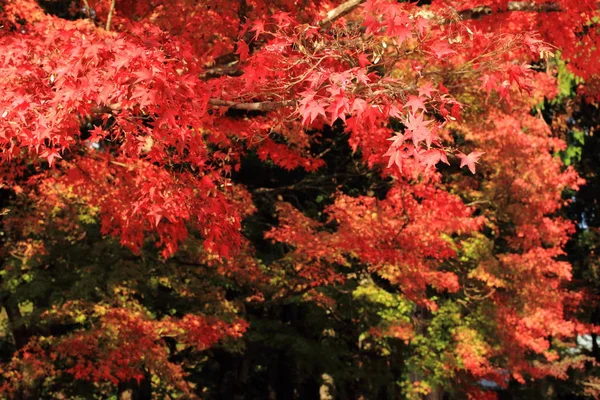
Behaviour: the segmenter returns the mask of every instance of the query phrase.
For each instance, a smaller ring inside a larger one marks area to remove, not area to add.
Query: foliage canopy
[[[453,398],[488,399],[531,381],[543,382],[547,396],[556,395],[555,381],[570,379],[569,395],[600,396],[600,380],[592,374],[598,356],[594,279],[598,263],[588,256],[598,245],[597,232],[574,222],[595,212],[578,208],[592,200],[571,201],[581,185],[588,194],[599,163],[586,162],[596,122],[588,118],[598,99],[600,46],[597,2],[591,0],[543,2],[448,0],[401,2],[386,0],[313,1],[119,0],[8,0],[0,5],[0,166],[1,174],[0,299],[5,327],[1,348],[0,393],[11,398],[105,398],[133,391],[142,398],[318,398],[325,385],[336,399],[414,399],[445,394]],[[594,343],[590,355],[577,347],[577,338],[592,334]]]

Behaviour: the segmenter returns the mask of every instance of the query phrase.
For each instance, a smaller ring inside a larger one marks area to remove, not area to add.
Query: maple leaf
[[[56,159],[60,159],[62,158],[59,153],[58,150],[54,149],[48,149],[43,151],[40,155],[41,156],[46,158],[50,168],[52,168],[53,165]]]
[[[244,36],[248,31],[251,27],[252,22],[248,19],[246,17],[244,21],[241,25],[239,34],[237,38],[240,39],[244,37]],[[241,19],[240,22],[242,22]]]
[[[96,143],[103,138],[104,138],[105,134],[104,130],[103,130],[102,126],[98,125],[99,126],[94,126],[94,128],[93,129],[89,131],[90,137],[87,139],[92,143]]]
[[[236,45],[236,49],[235,53],[239,55],[240,56],[240,60],[241,62],[245,61],[248,57],[249,53],[249,48],[248,46],[244,40],[240,39],[237,43]]]
[[[387,34],[391,37],[393,37],[397,40],[398,44],[401,44],[412,37],[412,32],[409,25],[410,20],[406,14],[402,14],[397,16],[389,21],[387,28]]]
[[[403,145],[405,139],[403,134],[397,133],[396,133],[394,137],[386,139],[393,142],[392,143],[390,146],[391,147],[399,148],[399,147]]]
[[[540,34],[531,32],[526,32],[523,36],[523,41],[525,45],[529,48],[532,53],[542,58],[548,57],[553,55],[552,51],[551,53],[552,48],[540,38]]]
[[[338,118],[345,122],[346,113],[348,110],[348,105],[349,103],[347,98],[341,93],[336,95],[333,102],[330,105],[327,110],[331,115],[330,124],[332,125]]]
[[[431,130],[427,127],[433,122],[429,120],[425,121],[424,118],[424,113],[422,113],[417,116],[410,112],[404,122],[404,123],[409,131],[414,144],[416,147],[422,141],[427,141],[430,145],[431,141],[430,137],[431,135]]]
[[[432,85],[431,82],[427,81],[426,84],[419,86],[418,90],[419,96],[417,97],[422,98],[426,97],[431,98],[431,93],[437,91]]]
[[[457,52],[449,48],[451,47],[446,42],[440,41],[430,46],[430,50],[434,53],[437,58],[441,60],[443,57],[451,54],[455,54]]]
[[[314,94],[309,94],[300,101],[300,106],[299,111],[303,118],[302,120],[302,124],[308,123],[312,124],[317,117],[321,116],[325,117],[325,110],[319,101],[314,99]]]
[[[395,105],[391,105],[388,112],[389,116],[394,118],[401,119],[402,119],[403,115],[401,111]]]
[[[359,115],[368,107],[367,102],[363,99],[359,98],[355,98],[352,104],[351,112],[354,114]]]
[[[117,53],[113,62],[111,65],[118,70],[119,69],[131,63],[132,59],[130,54],[121,54]]]
[[[457,153],[457,156],[461,159],[460,168],[467,166],[474,175],[476,171],[475,166],[475,165],[478,161],[481,155],[485,154],[484,152],[474,151],[472,152],[471,152],[467,155],[461,152]]]
[[[403,108],[410,107],[411,107],[411,112],[414,114],[420,109],[426,110],[425,104],[421,98],[416,96],[410,96],[409,100],[405,103]]]
[[[253,23],[251,28],[250,31],[254,31],[255,33],[253,39],[256,40],[261,34],[265,32],[265,26],[264,21],[258,20]]]
[[[391,146],[388,150],[384,155],[384,157],[390,157],[388,161],[387,168],[395,164],[402,172],[402,168],[403,160],[413,157],[416,153],[414,146],[410,144],[403,144],[399,146]],[[392,138],[396,141],[400,142],[400,138]]]
[[[430,149],[417,154],[417,158],[419,162],[423,165],[428,166],[434,166],[441,161],[448,164],[448,160],[444,151],[439,149]]]
[[[416,26],[417,31],[419,34],[419,36],[423,36],[427,29],[430,25],[431,23],[429,19],[424,18],[424,17],[419,15],[414,18],[415,28]]]
[[[143,81],[148,81],[154,78],[154,72],[150,69],[143,69],[145,70],[141,70],[134,72],[134,75],[138,77],[138,79],[133,83],[136,84]]]
[[[365,74],[365,70],[363,69],[359,69],[356,73],[356,77],[357,81],[365,85],[368,85],[371,80],[369,77],[369,75]]]
[[[321,85],[326,78],[323,73],[316,71],[315,71],[311,73],[306,77],[306,82],[310,82],[310,86],[311,92]]]
[[[364,68],[371,64],[371,62],[368,57],[365,53],[361,53],[358,58],[359,66],[362,68]]]
[[[291,25],[294,21],[289,12],[286,12],[280,11],[273,14],[272,17],[276,22],[278,27],[281,28],[285,28]]]
[[[148,216],[151,217],[153,222],[155,226],[158,226],[163,216],[162,214],[163,212],[162,208],[157,206],[152,211],[148,212]]]
[[[480,79],[482,82],[481,86],[488,94],[497,89],[498,87],[498,79],[495,75],[489,74],[484,74]]]
[[[509,81],[516,83],[520,91],[525,91],[530,94],[533,87],[532,87],[528,80],[528,75],[530,72],[530,66],[526,64],[517,65],[510,63],[508,67],[508,71]]]
[[[382,25],[378,20],[370,14],[367,14],[362,24],[366,29],[366,33],[369,34],[379,31]]]

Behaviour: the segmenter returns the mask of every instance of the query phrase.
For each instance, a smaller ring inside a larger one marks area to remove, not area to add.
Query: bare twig
[[[494,14],[519,11],[526,12],[559,12],[563,10],[560,4],[551,2],[542,3],[538,3],[526,1],[514,1],[512,2],[508,2],[505,8],[499,8],[494,12],[489,6],[480,6],[469,9],[459,11],[458,14],[461,20],[476,19]]]
[[[106,23],[106,25],[105,29],[108,31],[110,31],[111,24],[114,11],[115,7],[115,4],[116,0],[111,0],[110,10],[109,11]]]
[[[337,7],[333,9],[328,12],[325,18],[321,19],[317,24],[322,27],[326,26],[349,13],[365,1],[366,0],[350,0],[341,4]]]
[[[272,111],[284,107],[296,105],[296,101],[271,101],[259,102],[247,103],[241,102],[227,101],[219,99],[210,99],[208,103],[214,106],[218,106],[227,107],[231,109],[250,111]]]
[[[600,390],[600,384],[599,384],[592,382],[582,382],[583,385],[590,387],[597,390]]]
[[[467,206],[471,206],[481,204],[491,204],[491,201],[487,200],[477,200],[464,204]]]
[[[132,166],[119,162],[115,161],[110,161],[110,163],[121,167],[128,168]]]
[[[240,0],[239,5],[238,11],[238,15],[240,30],[241,31],[243,25],[246,21],[247,17],[248,7],[246,0]]]
[[[204,72],[199,78],[206,79],[217,78],[223,76],[239,76],[243,75],[243,70],[241,70],[238,64],[238,59],[231,65],[223,65],[207,69]]]
[[[521,11],[526,12],[559,12],[563,10],[561,5],[553,2],[539,3],[528,1],[513,1],[508,3],[506,7],[498,9],[496,13]],[[327,16],[318,22],[318,26],[325,26],[349,13],[366,0],[349,0],[339,5],[339,6],[328,12]],[[459,11],[458,14],[462,20],[473,19],[477,19],[487,15],[494,13],[490,7],[486,6],[479,6]]]

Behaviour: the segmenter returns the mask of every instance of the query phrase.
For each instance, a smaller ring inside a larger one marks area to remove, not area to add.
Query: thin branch
[[[518,11],[541,12],[557,12],[562,11],[562,6],[558,3],[548,2],[540,4],[533,2],[509,2],[507,6],[506,11]]]
[[[341,4],[337,7],[331,10],[327,13],[326,17],[322,19],[318,22],[318,26],[326,26],[349,13],[365,1],[366,0],[350,0]]]
[[[241,31],[243,26],[247,19],[248,6],[246,0],[240,0],[239,3],[238,13],[239,25],[240,33]]]
[[[600,390],[600,384],[595,383],[591,382],[582,382],[583,385],[590,387],[597,390]]]
[[[250,102],[241,102],[229,101],[213,98],[214,99],[209,99],[208,104],[218,107],[227,107],[231,109],[250,111],[259,111],[263,112],[272,111],[285,107],[296,106],[296,100],[278,101]],[[108,106],[93,106],[90,111],[97,116],[108,114],[114,115],[122,110],[120,108],[117,104],[112,104]]]
[[[210,99],[208,103],[214,106],[218,106],[227,107],[231,109],[250,111],[263,111],[261,112],[272,111],[284,107],[292,106],[296,104],[296,102],[292,100],[288,101],[273,101],[257,102],[247,103],[241,102],[227,101],[219,99]]]
[[[235,77],[243,75],[243,70],[241,70],[238,64],[238,61],[234,61],[233,65],[229,65],[219,66],[207,69],[200,76],[201,79],[206,79],[217,78],[223,76],[231,76]]]
[[[240,57],[237,54],[231,53],[220,57],[227,61],[223,64],[217,63],[218,65],[205,71],[201,76],[201,78],[206,79],[217,78],[223,76],[239,76],[243,74],[243,72],[237,65]],[[317,22],[318,26],[323,27],[327,26],[336,20],[346,15],[352,11],[366,0],[350,0],[341,4],[327,13],[326,17]]]
[[[552,2],[538,3],[527,1],[515,1],[507,3],[506,8],[497,8],[496,13],[521,11],[526,12],[559,12],[563,10],[560,4]],[[343,3],[334,9],[328,12],[327,16],[318,22],[318,26],[325,26],[331,23],[349,13],[366,0],[350,0]],[[472,8],[459,11],[458,14],[462,20],[473,19],[477,19],[487,15],[491,15],[495,12],[489,6],[477,6]]]
[[[111,164],[119,166],[125,168],[130,168],[131,166],[120,162],[114,161],[110,161]]]
[[[563,10],[560,4],[552,2],[540,3],[525,1],[515,1],[507,3],[506,7],[495,10],[487,6],[479,6],[463,10],[457,12],[458,17],[462,20],[477,19],[494,14],[510,12],[559,12]],[[244,74],[237,64],[239,60],[235,54],[231,53],[223,57],[230,62],[223,64],[217,63],[218,65],[205,71],[200,77],[206,79],[217,78],[223,76],[240,76]],[[346,15],[351,12],[366,0],[349,0],[330,10],[324,18],[317,22],[317,25],[322,28],[327,27],[336,20]],[[454,22],[451,20],[445,20],[441,23],[449,23]],[[234,62],[230,61],[230,58],[235,58]]]
[[[477,200],[464,204],[467,206],[471,206],[479,204],[491,204],[491,201],[487,200]]]
[[[501,7],[494,11],[493,9],[487,6],[480,6],[469,9],[467,9],[457,12],[461,20],[477,19],[494,14],[519,11],[524,12],[559,12],[563,10],[560,4],[551,2],[539,3],[524,1],[514,1],[507,3],[506,7]]]
[[[110,31],[112,19],[115,7],[115,4],[116,0],[111,0],[110,10],[109,11],[108,15],[105,29],[108,31]]]

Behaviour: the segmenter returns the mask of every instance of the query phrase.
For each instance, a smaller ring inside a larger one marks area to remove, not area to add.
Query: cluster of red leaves
[[[15,355],[12,365],[5,365],[2,372],[6,381],[0,390],[5,394],[10,394],[19,387],[19,381],[24,380],[28,382],[41,378],[46,379],[57,379],[64,375],[80,380],[100,383],[109,382],[115,385],[131,380],[140,380],[144,378],[142,371],[146,371],[159,377],[181,393],[194,397],[191,389],[185,381],[185,373],[180,365],[174,363],[170,360],[171,352],[164,339],[169,338],[186,347],[201,351],[226,338],[236,339],[242,336],[249,325],[240,319],[229,324],[219,319],[196,315],[187,315],[180,319],[153,320],[128,308],[110,308],[98,304],[86,308],[92,313],[86,316],[85,323],[91,325],[87,328],[62,337],[46,338],[41,337],[33,340]],[[48,319],[63,322],[71,320],[75,311],[84,304],[68,303],[59,309],[54,309],[48,313]]]
[[[506,357],[510,372],[515,379],[522,381],[524,375],[536,377],[551,375],[564,378],[568,367],[581,367],[583,361],[574,359],[557,368],[555,364],[559,354],[550,349],[550,339],[569,338],[586,329],[574,320],[569,319],[569,313],[564,309],[571,295],[563,284],[571,279],[571,268],[567,262],[557,260],[564,254],[563,247],[573,229],[573,223],[557,217],[549,217],[564,205],[561,194],[565,188],[575,189],[582,183],[572,169],[564,169],[559,158],[553,157],[552,153],[565,146],[562,141],[552,137],[549,128],[541,118],[522,113],[501,114],[497,111],[467,136],[477,142],[494,168],[486,168],[491,177],[477,189],[484,199],[491,199],[490,206],[480,206],[487,220],[486,225],[507,242],[503,253],[486,255],[470,273],[470,277],[484,286],[487,299],[494,310],[498,339],[501,344],[487,353]],[[531,364],[530,354],[542,355],[538,362]],[[488,365],[487,372],[494,375],[498,368]],[[504,376],[497,376],[495,380],[500,384],[507,381]],[[476,364],[471,373],[475,374],[479,368]],[[513,227],[505,232],[507,224]]]
[[[3,165],[31,160],[38,166],[43,159],[51,168],[60,158],[68,158],[70,162],[61,164],[62,176],[84,194],[91,195],[104,212],[103,229],[107,232],[119,236],[124,244],[139,250],[146,232],[156,232],[165,257],[172,254],[187,235],[186,223],[193,219],[203,225],[198,227],[206,236],[205,247],[226,256],[236,245],[235,239],[240,225],[240,216],[226,212],[233,209],[230,196],[223,198],[230,186],[221,172],[226,155],[206,150],[212,139],[202,132],[202,127],[216,119],[206,114],[210,89],[198,79],[199,71],[185,60],[186,49],[158,30],[145,30],[143,35],[129,35],[126,39],[98,30],[87,21],[69,22],[46,17],[45,23],[27,25],[27,32],[3,37],[1,46],[6,49],[0,61],[4,81],[9,85],[0,98],[0,144]],[[104,112],[86,143],[80,141],[80,116],[98,113],[98,108]],[[11,174],[3,176],[5,184],[12,187]],[[91,145],[103,140],[103,146],[97,150]]]
[[[495,33],[499,30],[507,33],[538,32],[540,36],[526,37],[525,44],[531,47],[532,51],[548,51],[549,49],[538,49],[542,41],[550,44],[559,50],[562,57],[569,61],[569,67],[575,74],[584,78],[588,81],[586,85],[592,96],[597,94],[596,80],[599,72],[596,60],[600,57],[599,48],[595,44],[599,39],[600,31],[594,22],[594,18],[598,16],[598,6],[596,1],[592,0],[575,1],[571,0],[558,0],[550,2],[517,2],[506,0],[497,0],[483,4],[475,0],[434,0],[431,7],[432,11],[444,13],[450,8],[458,12],[471,10],[476,7],[487,6],[486,10],[475,20],[470,22],[471,29],[484,32]]]
[[[460,288],[457,276],[451,272],[443,271],[443,261],[456,255],[449,238],[453,235],[466,235],[479,229],[484,220],[472,217],[471,210],[462,203],[459,198],[437,188],[432,183],[411,184],[405,180],[394,187],[383,200],[365,196],[355,198],[340,194],[326,211],[330,219],[339,225],[334,233],[325,232],[320,225],[304,216],[288,204],[279,204],[280,226],[268,233],[266,237],[293,245],[295,249],[286,260],[296,266],[299,276],[314,286],[331,284],[344,280],[344,275],[336,271],[335,265],[347,265],[347,256],[352,256],[358,261],[367,265],[370,271],[380,275],[401,289],[409,300],[435,307],[435,303],[427,301],[426,292],[427,285],[439,290],[454,292]],[[431,179],[436,180],[440,176],[434,175]]]
[[[371,34],[366,44],[361,30],[337,27],[330,32],[299,23],[286,13],[273,14],[268,23],[243,24],[242,31],[254,32],[251,42],[268,38],[266,45],[243,61],[244,78],[228,77],[203,81],[200,55],[187,41],[177,40],[154,27],[129,22],[121,35],[100,31],[88,21],[67,22],[43,16],[39,23],[27,25],[26,31],[2,38],[1,72],[9,86],[0,99],[0,144],[3,163],[40,158],[51,167],[66,156],[72,164],[87,163],[86,158],[95,159],[97,173],[112,163],[145,172],[143,177],[133,178],[115,168],[102,172],[113,187],[118,181],[119,195],[104,195],[103,207],[122,216],[104,219],[105,230],[122,238],[123,243],[138,249],[146,232],[157,232],[165,256],[172,254],[187,233],[185,226],[193,215],[201,220],[199,228],[207,236],[207,248],[226,256],[235,246],[218,240],[235,234],[239,227],[240,215],[224,216],[229,208],[227,175],[246,147],[256,148],[260,158],[287,169],[302,168],[312,172],[323,164],[308,154],[309,140],[301,126],[320,127],[324,122],[346,121],[352,147],[361,150],[369,165],[382,163],[385,156],[401,169],[414,158],[420,166],[435,166],[439,161],[448,162],[449,147],[445,147],[437,132],[445,125],[429,117],[433,112],[445,121],[458,119],[460,107],[440,82],[418,79],[421,74],[417,61],[433,53],[432,64],[444,64],[458,41],[419,12],[415,5],[372,1],[365,3],[363,27]],[[510,36],[494,43],[490,52],[472,55],[481,59],[474,66],[487,82],[486,88],[499,90],[485,72],[506,73],[510,80],[523,89],[527,70],[516,66],[490,67],[498,54],[504,54],[523,45],[523,40]],[[255,100],[275,102],[279,110],[259,119],[232,121],[223,115],[207,113],[213,98],[232,105]],[[79,140],[80,115],[100,115],[86,145]],[[390,147],[387,140],[392,133],[388,126],[389,118],[399,119],[407,128],[395,133]],[[461,164],[474,171],[479,153],[459,154]],[[376,63],[396,72],[380,76],[368,69]],[[288,143],[279,145],[269,138],[272,131],[282,135]],[[105,149],[96,150],[88,145],[102,140]],[[540,50],[537,42],[529,40],[528,47]],[[210,216],[224,217],[217,225]],[[218,198],[209,201],[204,193],[210,193]],[[406,86],[410,80],[421,83]],[[211,150],[215,146],[228,151]],[[365,47],[373,53],[367,57]]]
[[[563,287],[570,278],[570,266],[558,260],[572,224],[552,216],[562,205],[561,190],[577,187],[577,176],[550,155],[560,145],[540,119],[529,116],[523,107],[502,113],[481,99],[486,121],[462,118],[468,92],[496,97],[508,107],[515,92],[535,93],[534,75],[526,63],[549,53],[545,40],[560,47],[573,70],[589,79],[597,65],[585,61],[597,56],[597,29],[590,25],[594,11],[590,1],[556,1],[559,23],[532,13],[511,13],[508,1],[498,1],[490,6],[491,15],[467,24],[448,12],[449,6],[460,11],[480,4],[458,1],[433,1],[427,12],[415,4],[380,0],[367,0],[349,20],[314,23],[330,3],[317,2],[296,16],[294,1],[246,1],[227,8],[224,2],[179,2],[184,12],[166,2],[122,1],[117,8],[114,25],[119,32],[102,31],[89,20],[67,21],[44,15],[32,0],[12,1],[3,5],[0,18],[5,34],[0,39],[0,73],[6,86],[0,96],[0,160],[3,185],[32,196],[45,184],[68,187],[100,211],[103,233],[117,236],[123,244],[138,252],[147,238],[156,238],[165,259],[175,253],[191,232],[199,232],[206,251],[201,261],[213,263],[225,275],[250,282],[259,268],[240,232],[242,218],[255,211],[249,194],[229,178],[249,150],[279,167],[314,172],[324,165],[323,159],[310,153],[320,127],[343,123],[350,145],[370,167],[397,166],[381,173],[393,186],[384,198],[337,194],[325,211],[335,229],[311,219],[287,203],[278,203],[279,224],[265,236],[294,248],[272,266],[286,273],[286,284],[296,291],[345,283],[344,267],[355,261],[399,288],[405,298],[434,312],[438,304],[427,296],[429,290],[475,298],[488,309],[497,335],[486,343],[469,328],[454,333],[456,366],[476,378],[487,377],[505,385],[506,378],[498,371],[507,370],[516,379],[564,374],[567,363],[559,368],[533,359],[557,360],[547,336],[570,337],[581,327],[566,318],[564,306],[570,295]],[[202,350],[226,336],[239,337],[247,326],[187,315],[181,321],[152,321],[130,310],[114,309],[101,314],[89,330],[77,332],[48,350],[45,343],[33,342],[21,355],[21,361],[32,360],[31,354],[46,354],[46,360],[64,359],[75,378],[115,382],[138,377],[140,362],[157,372],[166,367],[169,377],[181,377],[181,371],[167,363],[168,353],[159,340],[169,334]],[[491,252],[464,275],[453,269],[461,241],[486,227],[507,240],[502,254]],[[481,154],[489,166],[479,172],[478,180],[463,177],[451,188],[432,167],[456,157],[474,174]],[[474,151],[454,148],[450,133],[461,122]],[[214,60],[232,55],[233,73],[212,68]],[[95,116],[89,138],[81,136],[80,124],[88,116]],[[90,1],[101,21],[109,14],[105,2]],[[478,215],[457,196],[476,197]],[[411,329],[403,327],[390,335],[408,339]],[[260,113],[233,117],[227,108]],[[37,370],[41,374],[49,368],[39,357]],[[89,361],[93,357],[103,360],[101,369]],[[469,295],[474,285],[482,296]],[[259,272],[255,281],[268,282]]]

